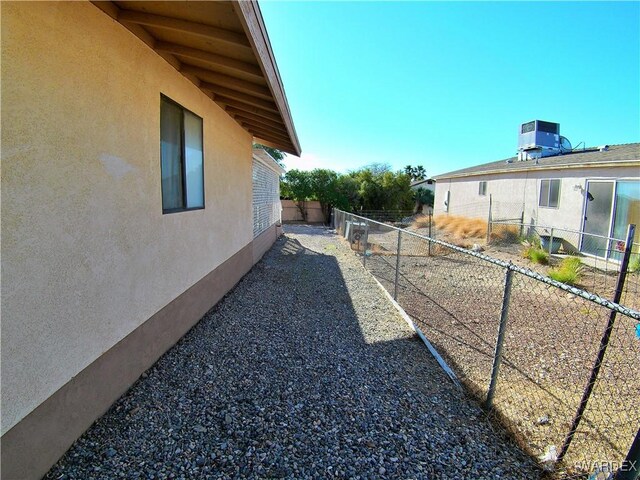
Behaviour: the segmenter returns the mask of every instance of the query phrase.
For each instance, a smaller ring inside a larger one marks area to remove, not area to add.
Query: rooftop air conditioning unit
[[[518,142],[518,159],[522,161],[560,154],[564,152],[562,138],[559,133],[560,125],[556,123],[538,120],[534,120],[529,122],[522,124],[520,128]]]

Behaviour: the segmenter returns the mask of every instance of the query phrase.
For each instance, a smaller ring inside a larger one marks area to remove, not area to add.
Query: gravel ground
[[[582,396],[610,313],[608,309],[516,273],[513,280],[502,361],[494,403],[494,411],[507,429],[511,431],[531,455],[543,458],[551,448],[559,450],[570,427]],[[492,366],[504,287],[504,269],[473,257],[433,246],[431,256],[427,255],[428,243],[403,234],[398,293],[398,301],[420,327],[470,391],[482,401],[486,396]],[[618,315],[602,367],[583,419],[562,466],[572,472],[579,471],[594,458],[607,459],[612,462],[622,462],[636,434],[640,409],[640,369],[636,366],[640,353],[640,344],[635,334],[635,323],[628,317]],[[366,268],[392,293],[394,287],[396,260],[397,232],[382,228],[369,231],[370,251],[375,253],[367,258]]]
[[[48,473],[48,479],[141,478],[316,478],[535,479],[541,476],[533,462],[491,426],[480,409],[452,384],[420,341],[408,327],[343,241],[322,227],[291,226],[255,268],[172,349],[96,422]]]

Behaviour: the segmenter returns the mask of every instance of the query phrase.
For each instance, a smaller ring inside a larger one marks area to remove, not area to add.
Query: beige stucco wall
[[[1,3],[2,30],[2,429],[3,433],[105,351],[252,240],[251,199],[251,136],[192,84],[133,35],[90,3]],[[205,210],[162,215],[159,146],[159,117],[161,92],[204,118],[205,182]]]
[[[487,218],[490,193],[493,204],[493,218],[514,218],[519,215],[524,204],[525,223],[577,230],[581,229],[585,199],[583,191],[573,187],[579,185],[586,189],[586,180],[635,178],[639,177],[640,165],[636,167],[582,168],[558,170],[545,170],[482,175],[438,180],[436,184],[435,207],[435,214],[445,213],[444,202],[447,190],[451,191],[449,213],[482,218]],[[541,179],[561,179],[559,208],[547,208],[538,206]],[[478,191],[480,180],[487,181],[487,196],[479,196]]]

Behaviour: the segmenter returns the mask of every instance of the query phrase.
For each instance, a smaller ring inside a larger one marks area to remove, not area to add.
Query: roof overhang
[[[282,82],[259,7],[256,1],[93,1],[95,5],[129,30],[192,82],[224,110],[243,128],[252,134],[257,142],[300,156],[301,150]]]

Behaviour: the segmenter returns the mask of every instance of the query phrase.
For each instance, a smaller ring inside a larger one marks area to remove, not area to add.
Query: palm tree
[[[421,212],[424,205],[430,206],[432,207],[434,203],[434,191],[420,187],[414,191],[414,199],[415,201],[414,214]]]

